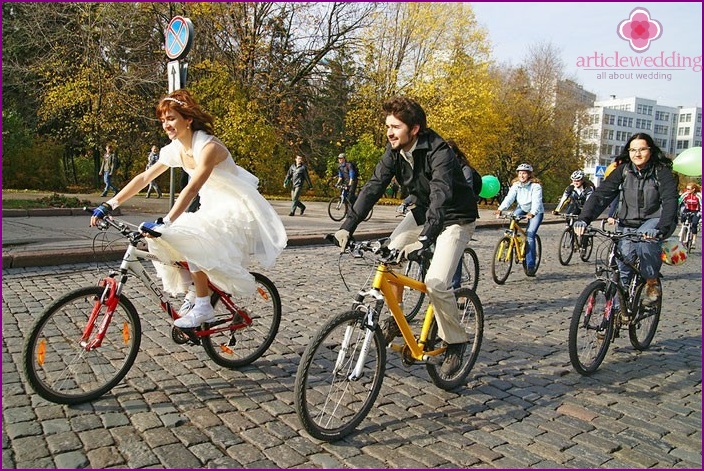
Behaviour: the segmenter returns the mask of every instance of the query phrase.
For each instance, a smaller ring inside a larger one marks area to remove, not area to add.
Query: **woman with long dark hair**
[[[614,199],[618,197],[618,206],[615,214],[618,220],[617,230],[623,232],[635,232],[643,234],[644,240],[636,242],[624,239],[620,241],[620,249],[629,260],[634,261],[637,257],[640,261],[640,269],[646,278],[646,296],[644,303],[655,304],[661,295],[657,278],[662,264],[661,251],[661,240],[671,236],[677,226],[677,215],[678,195],[676,182],[672,172],[672,163],[655,143],[651,136],[645,133],[635,133],[628,141],[616,159],[617,166],[605,179],[586,202],[578,220],[574,225],[575,233],[580,237],[589,223],[597,218],[601,213]],[[625,264],[619,263],[623,284],[628,285],[633,271]]]

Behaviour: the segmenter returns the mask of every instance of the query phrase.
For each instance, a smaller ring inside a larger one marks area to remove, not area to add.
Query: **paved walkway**
[[[99,231],[88,226],[88,214],[80,208],[66,209],[3,210],[2,231],[2,242],[3,268],[13,268],[74,263],[94,260],[93,241]],[[304,216],[289,217],[290,201],[279,200],[270,202],[281,218],[288,234],[290,247],[321,243],[323,235],[339,230],[340,223],[332,221],[327,213],[327,203],[306,201],[307,209]],[[138,195],[119,208],[121,218],[135,224],[166,214],[169,208],[168,198],[148,198]],[[355,236],[359,238],[389,235],[400,221],[395,206],[377,205],[370,220],[361,224]],[[478,225],[482,227],[497,227],[506,224],[495,219],[492,210],[482,208]],[[13,192],[3,194],[3,199],[21,199],[38,198],[50,193],[38,193]],[[120,258],[125,246],[123,242],[111,248],[108,255],[114,259]],[[72,195],[82,200],[88,200],[96,204],[104,199],[95,194]],[[561,222],[558,217],[547,215],[544,223]]]

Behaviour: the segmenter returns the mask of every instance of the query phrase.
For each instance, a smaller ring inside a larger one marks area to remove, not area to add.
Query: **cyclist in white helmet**
[[[594,190],[593,184],[585,177],[585,173],[581,170],[576,170],[571,175],[571,179],[572,183],[566,188],[553,214],[558,215],[565,207],[565,213],[570,214],[579,215],[584,204]]]
[[[518,207],[514,210],[514,215],[519,216],[525,216],[528,220],[528,226],[526,230],[527,235],[526,274],[531,277],[535,276],[536,266],[536,244],[535,237],[544,216],[544,209],[542,195],[542,187],[540,181],[533,176],[533,167],[526,163],[522,163],[517,168],[517,178],[513,180],[511,186],[507,195],[499,206],[496,212],[497,218],[501,216],[501,212],[508,209],[515,201]]]

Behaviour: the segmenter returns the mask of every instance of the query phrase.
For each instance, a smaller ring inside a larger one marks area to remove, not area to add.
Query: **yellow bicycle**
[[[512,266],[514,262],[523,264],[524,270],[527,274],[526,256],[527,242],[527,236],[526,232],[518,223],[524,216],[509,215],[504,217],[510,219],[509,227],[499,241],[496,246],[492,262],[492,277],[495,282],[500,285],[504,284],[510,274]],[[541,261],[542,255],[542,245],[540,237],[536,233],[536,251],[535,270],[537,271]]]
[[[296,375],[294,391],[295,410],[304,428],[311,436],[324,441],[338,440],[350,434],[370,411],[380,391],[385,371],[387,346],[400,353],[403,363],[408,366],[418,363],[424,363],[433,383],[444,390],[451,390],[463,385],[479,354],[483,332],[483,308],[477,295],[470,288],[460,288],[455,291],[460,322],[470,339],[463,352],[461,366],[455,373],[446,376],[440,371],[447,347],[438,336],[438,328],[432,304],[428,306],[419,334],[415,334],[407,321],[395,295],[394,287],[407,287],[426,293],[424,282],[396,273],[393,269],[399,251],[386,249],[381,241],[372,242],[350,243],[350,251],[356,253],[372,252],[375,257],[373,282],[369,290],[357,293],[351,310],[337,315],[326,322],[314,336],[303,354]],[[386,303],[392,317],[380,323],[380,315]],[[392,343],[400,331],[402,343]]]

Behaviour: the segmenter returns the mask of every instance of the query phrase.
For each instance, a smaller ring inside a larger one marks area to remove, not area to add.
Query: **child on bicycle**
[[[478,212],[476,199],[453,152],[445,140],[427,126],[425,111],[417,102],[405,97],[394,97],[383,104],[388,144],[369,181],[363,187],[352,210],[334,236],[339,246],[345,249],[353,232],[383,194],[393,177],[415,197],[415,205],[391,234],[390,249],[400,249],[401,258],[406,258],[409,254],[426,250],[435,242],[435,251],[425,279],[430,300],[435,308],[440,336],[448,345],[441,373],[449,377],[459,369],[469,337],[459,322],[457,305],[451,283],[459,262],[475,228]]]
[[[245,294],[255,292],[255,280],[247,268],[252,255],[264,266],[271,266],[287,244],[287,237],[283,224],[274,209],[257,191],[258,178],[237,165],[225,145],[213,135],[213,117],[204,112],[189,92],[182,89],[169,94],[157,104],[156,113],[164,131],[172,142],[161,149],[158,162],[132,179],[117,195],[94,210],[91,225],[107,215],[171,167],[182,167],[191,177],[167,215],[153,223],[143,222],[139,229],[153,237],[147,239],[150,251],[166,262],[188,261],[191,277],[182,277],[183,270],[165,263],[155,263],[158,276],[162,279],[165,291],[174,294],[187,291],[192,280],[195,287],[195,306],[185,303],[175,324],[179,328],[193,328],[216,317],[209,298],[208,279],[222,289],[232,293]],[[184,212],[196,195],[200,195],[200,209],[195,212]]]
[[[578,220],[574,224],[575,235],[580,236],[585,232],[587,225],[597,218],[615,198],[619,197],[616,213],[618,220],[617,231],[641,233],[645,240],[636,242],[624,239],[619,242],[621,251],[630,262],[640,259],[640,270],[646,278],[645,304],[655,304],[661,295],[657,281],[662,263],[660,239],[665,239],[674,233],[677,222],[677,187],[672,171],[672,163],[655,143],[651,136],[645,133],[636,133],[630,138],[617,158],[618,165],[605,179],[586,202]],[[625,263],[619,262],[622,283],[627,287],[633,271]]]
[[[516,168],[517,176],[513,181],[508,193],[501,203],[496,211],[497,218],[501,216],[502,211],[506,210],[516,201],[517,207],[514,211],[515,216],[525,216],[528,220],[528,226],[526,230],[527,247],[526,260],[526,275],[534,278],[536,270],[536,235],[544,216],[544,209],[542,195],[542,186],[539,180],[533,176],[533,168],[530,164],[522,163]]]
[[[691,230],[693,235],[692,248],[694,248],[696,241],[696,237],[698,230],[698,225],[701,218],[702,204],[702,200],[698,185],[695,183],[688,183],[684,192],[680,196],[678,201],[682,208],[680,221],[683,223],[690,219]]]

